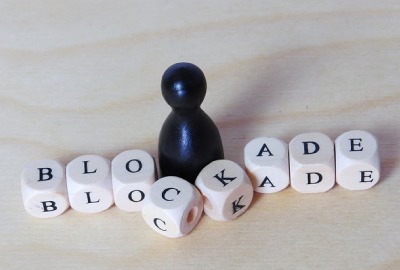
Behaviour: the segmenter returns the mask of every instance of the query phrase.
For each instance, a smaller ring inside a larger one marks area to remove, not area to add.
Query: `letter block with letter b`
[[[70,203],[72,208],[80,212],[89,213],[97,213],[107,209],[114,203],[112,188],[110,161],[100,156],[94,155],[84,155],[73,160],[66,166],[66,173],[68,192]]]
[[[167,176],[156,181],[152,186],[145,199],[144,205],[142,209],[142,214],[145,221],[153,230],[167,237],[176,238],[184,236],[191,232],[200,220],[203,212],[203,202],[201,194],[192,184],[181,178],[173,176]]]
[[[245,146],[244,153],[244,157],[246,169],[254,187],[254,191],[262,193],[272,193],[280,191],[286,188],[289,184],[288,147],[286,143],[276,138],[264,137],[260,137],[251,141]]]
[[[336,180],[338,184],[344,188],[351,190],[363,190],[371,188],[378,182],[380,175],[380,160],[377,139],[371,134],[365,131],[353,130],[344,133],[337,138],[335,142],[336,160]]]
[[[331,189],[335,183],[335,167],[334,146],[332,140],[324,134],[320,133],[305,133],[297,136],[292,139],[289,144],[290,167],[291,187],[297,191],[303,193],[314,193],[325,192]]]
[[[144,151],[140,150],[129,150],[121,153],[114,158],[112,162],[112,179],[114,198],[116,206],[122,210],[132,212],[141,211],[143,206],[144,200],[146,195],[156,180],[156,172],[154,160],[151,155]]]
[[[196,179],[195,184],[203,195],[204,201],[204,212],[210,217],[215,220],[224,221],[234,220],[244,213],[248,209],[253,197],[253,187],[248,177],[243,169],[237,164],[228,160],[217,160],[204,167]]]
[[[27,212],[33,216],[39,218],[49,218],[58,216],[64,212],[69,206],[65,176],[65,170],[63,165],[56,161],[52,160],[37,160],[39,161],[34,161],[27,164],[22,173],[21,180],[21,186],[24,205]]]

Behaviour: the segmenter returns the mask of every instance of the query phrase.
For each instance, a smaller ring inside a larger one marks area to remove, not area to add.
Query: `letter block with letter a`
[[[222,221],[227,221],[236,219],[248,209],[253,197],[253,187],[248,177],[243,169],[237,164],[228,160],[217,160],[204,167],[196,179],[195,184],[203,195],[204,203],[204,212],[210,217],[215,220]]]
[[[246,170],[253,184],[254,191],[262,193],[272,193],[280,191],[286,188],[289,184],[288,147],[286,143],[276,138],[260,137],[251,141],[245,146],[244,155]]]
[[[121,153],[114,158],[112,162],[112,179],[114,198],[116,206],[122,210],[132,212],[141,211],[143,206],[144,200],[146,195],[156,180],[156,172],[154,160],[151,155],[144,151],[140,150],[129,150]]]
[[[335,183],[335,167],[334,146],[332,140],[324,134],[320,133],[305,133],[297,136],[292,139],[289,144],[290,168],[291,186],[297,191],[303,193],[314,193],[325,192],[331,189]]]
[[[167,237],[176,238],[184,236],[191,232],[199,222],[203,212],[203,200],[201,194],[192,184],[181,178],[173,176],[168,176],[160,179],[153,184],[145,199],[144,205],[142,209],[142,214],[145,221],[153,230]]]
[[[380,160],[377,139],[371,134],[365,131],[353,130],[344,133],[337,138],[335,142],[336,160],[336,180],[338,184],[344,188],[351,190],[363,190],[371,188],[378,182],[380,175]]]
[[[39,161],[34,161],[27,164],[22,173],[21,180],[21,186],[24,205],[27,212],[33,216],[39,218],[46,218],[55,217],[62,214],[69,206],[67,190],[65,178],[65,170],[63,165],[56,161],[52,160],[37,160]]]
[[[111,178],[111,170],[110,161],[100,156],[94,155],[84,155],[73,160],[66,166],[66,175],[69,199],[72,208],[80,212],[89,213],[97,213],[107,209],[114,203]]]

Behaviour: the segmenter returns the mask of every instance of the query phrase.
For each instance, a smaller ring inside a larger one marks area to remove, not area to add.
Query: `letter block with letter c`
[[[37,160],[26,165],[22,173],[21,180],[21,186],[24,205],[27,212],[33,216],[39,218],[46,218],[55,217],[61,215],[69,206],[65,176],[64,166],[58,162],[53,160]]]
[[[331,189],[335,183],[335,165],[334,146],[332,140],[327,135],[320,133],[306,133],[295,136],[290,142],[289,145],[290,167],[291,187],[297,191],[303,193],[314,193],[325,192]]]
[[[153,230],[169,238],[176,238],[184,236],[191,232],[199,222],[203,212],[203,200],[201,194],[192,184],[181,178],[173,176],[168,176],[160,179],[153,184],[145,199],[143,208],[142,209],[142,214],[145,221]]]

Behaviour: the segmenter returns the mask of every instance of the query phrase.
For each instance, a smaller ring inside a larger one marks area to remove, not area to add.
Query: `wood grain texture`
[[[0,197],[0,269],[155,269],[400,269],[400,198],[399,194],[400,80],[400,5],[398,1],[218,1],[74,1],[2,1],[0,19],[0,162],[2,193]],[[57,159],[65,164],[81,154],[98,154],[110,159],[126,149],[141,148],[155,156],[160,128],[170,109],[161,97],[160,76],[169,65],[181,61],[193,62],[202,68],[208,80],[208,92],[202,107],[213,118],[221,132],[226,158],[243,165],[243,148],[251,139],[262,136],[278,137],[287,142],[299,133],[322,132],[334,139],[343,132],[353,129],[367,130],[379,138],[382,166],[382,180],[369,191],[352,192],[336,186],[327,193],[310,195],[300,194],[290,188],[276,194],[256,195],[254,202],[245,215],[232,222],[216,222],[205,216],[191,234],[181,239],[167,239],[148,228],[139,213],[125,213],[114,207],[100,214],[86,215],[70,210],[59,217],[48,220],[34,219],[24,212],[20,188],[20,173],[27,162],[38,159]]]

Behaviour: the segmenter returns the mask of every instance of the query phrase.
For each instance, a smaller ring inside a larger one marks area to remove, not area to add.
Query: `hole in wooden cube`
[[[192,184],[181,178],[173,176],[169,176],[160,179],[153,184],[145,200],[142,210],[143,218],[150,227],[157,232],[165,236],[172,238],[178,238],[186,235],[194,229],[201,217],[203,210],[203,201],[200,193]]]
[[[37,160],[39,161],[34,161],[27,164],[22,173],[21,180],[21,186],[24,205],[27,212],[33,216],[39,218],[48,218],[55,217],[63,213],[69,206],[66,183],[65,179],[64,166],[58,162],[53,160]]]
[[[335,140],[336,162],[336,180],[339,185],[350,190],[363,190],[371,188],[379,181],[380,173],[380,161],[378,145],[376,138],[371,134],[365,131],[354,130],[342,134]]]
[[[297,191],[303,193],[311,193],[326,192],[334,186],[335,180],[335,169],[334,146],[332,140],[324,134],[320,133],[304,133],[306,134],[301,134],[292,139],[289,144],[290,164],[290,168],[291,186]]]
[[[73,160],[66,166],[66,172],[68,192],[70,203],[72,208],[80,212],[89,213],[97,213],[107,209],[114,203],[111,178],[111,169],[109,160],[97,155],[84,155]]]
[[[244,152],[245,166],[253,185],[254,191],[262,193],[272,193],[280,191],[286,188],[289,184],[288,148],[286,143],[276,138],[263,137],[257,138],[249,142],[245,147]]]
[[[212,162],[203,169],[198,176],[195,182],[195,184],[206,198],[204,212],[210,217],[215,220],[226,221],[235,219],[245,212],[248,208],[253,198],[253,188],[251,182],[242,168],[234,162],[227,160],[219,160]]]
[[[125,211],[132,212],[141,211],[144,201],[146,195],[155,181],[156,179],[156,173],[154,159],[147,152],[140,150],[128,150],[117,155],[112,162],[112,179],[114,198],[117,207]]]

